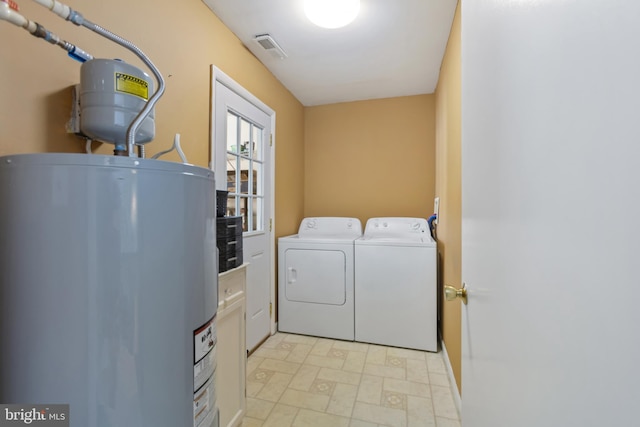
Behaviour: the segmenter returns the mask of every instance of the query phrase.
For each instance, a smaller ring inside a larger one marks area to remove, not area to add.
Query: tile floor
[[[249,357],[247,369],[247,411],[241,427],[376,427],[380,426],[403,427],[435,426],[440,427],[460,427],[459,417],[453,399],[442,353],[433,353],[368,344],[281,333],[276,333]]]

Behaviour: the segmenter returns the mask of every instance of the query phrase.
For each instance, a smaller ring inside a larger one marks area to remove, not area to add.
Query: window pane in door
[[[237,169],[238,157],[232,154],[227,154],[227,190],[231,193],[235,193],[237,184]]]
[[[253,159],[258,160],[262,160],[262,152],[263,148],[262,146],[263,130],[258,127],[254,125],[253,128],[252,142],[253,150],[252,155]]]
[[[250,165],[251,161],[243,158],[239,158],[240,168],[240,193],[245,194],[249,194],[249,175]]]
[[[262,182],[263,179],[262,174],[262,164],[257,162],[253,162],[252,179],[252,195],[263,195],[263,191]]]
[[[253,197],[253,229],[256,231],[263,231],[265,224],[264,211],[263,206],[264,206],[262,197]]]
[[[248,227],[249,223],[248,218],[248,209],[249,207],[248,202],[248,198],[246,197],[241,197],[239,198],[240,206],[240,212],[235,215],[241,215],[242,217],[242,224],[243,232],[244,232],[248,231]]]
[[[227,114],[227,152],[238,152],[237,147],[238,141],[237,143],[238,137],[238,117],[232,113],[228,111]]]
[[[255,198],[251,198],[251,222],[250,226],[251,231],[255,231],[256,229],[257,219],[256,217],[257,213],[256,209],[257,207]]]
[[[259,203],[257,198],[253,197],[251,199],[251,231],[255,231],[259,229],[259,227],[258,229],[260,223],[258,220],[259,213],[258,210]]]
[[[240,118],[240,140],[239,138],[240,149],[239,154],[246,156],[250,156],[251,132],[252,124],[243,118]]]
[[[227,203],[226,216],[236,216],[236,197],[234,196],[228,196]]]

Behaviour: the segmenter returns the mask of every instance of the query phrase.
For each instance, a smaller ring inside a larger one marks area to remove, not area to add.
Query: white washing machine
[[[357,218],[332,217],[304,218],[300,226],[298,234],[278,239],[278,327],[279,331],[354,341],[354,240],[362,236],[362,224]]]
[[[365,342],[437,352],[437,254],[436,243],[431,236],[427,221],[421,218],[390,217],[392,218],[371,218],[367,222],[363,236],[355,241],[355,340]]]

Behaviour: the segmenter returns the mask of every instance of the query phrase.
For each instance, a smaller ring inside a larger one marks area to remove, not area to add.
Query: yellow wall
[[[296,230],[303,213],[304,133],[304,108],[242,44],[200,0],[172,4],[150,0],[116,0],[106,1],[70,0],[66,3],[80,12],[88,19],[132,41],[150,57],[166,78],[166,93],[156,106],[156,139],[147,146],[147,155],[169,148],[175,133],[180,133],[184,152],[191,163],[205,167],[209,164],[210,65],[214,64],[276,111],[276,213],[278,217],[276,235],[289,234]],[[65,133],[64,127],[69,116],[71,101],[70,87],[79,82],[80,64],[68,58],[62,49],[35,38],[22,29],[3,21],[0,25],[0,39],[4,41],[0,63],[0,155],[35,152],[79,152],[84,150],[84,143],[79,138]],[[31,1],[22,1],[20,12],[97,57],[119,58],[146,70],[145,66],[131,53],[91,32],[64,21]],[[101,153],[111,153],[113,146],[94,144],[94,150]],[[162,159],[178,161],[177,155],[173,154]]]
[[[461,55],[460,22],[460,4],[459,2],[452,27],[436,91],[436,193],[440,198],[439,223],[437,227],[438,246],[440,262],[440,290],[444,283],[456,287],[461,287],[461,107]],[[461,389],[461,306],[459,301],[447,302],[442,300],[442,322],[441,327],[445,344],[459,389]]]
[[[432,213],[435,182],[435,95],[421,95],[334,104],[305,108],[305,197],[304,216],[346,216],[359,218],[364,228],[367,218],[386,216],[404,216],[427,217]]]

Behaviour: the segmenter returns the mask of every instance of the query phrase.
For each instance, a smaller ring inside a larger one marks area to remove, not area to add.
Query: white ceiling
[[[304,16],[302,0],[203,0],[212,10],[236,35],[246,46],[293,94],[305,106],[370,99],[434,93],[455,10],[457,0],[361,0],[360,14],[354,22],[342,28],[330,30],[317,27]],[[277,58],[254,41],[254,36],[267,33],[271,35],[289,57],[283,59]]]

